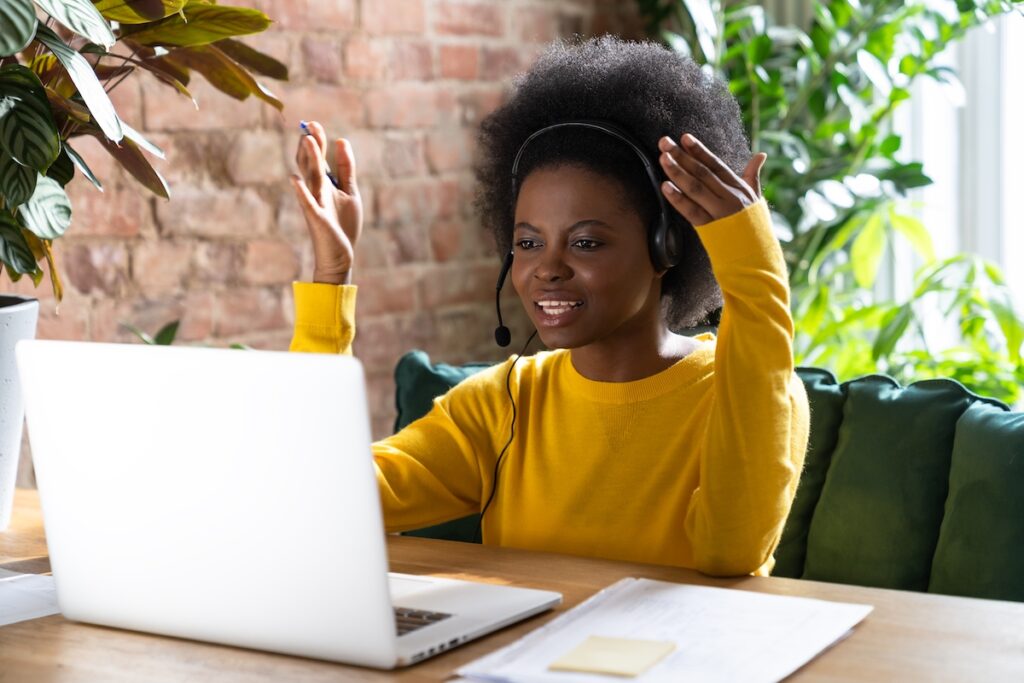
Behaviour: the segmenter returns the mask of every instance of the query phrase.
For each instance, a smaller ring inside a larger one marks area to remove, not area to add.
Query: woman
[[[387,530],[419,528],[483,510],[482,541],[491,544],[690,567],[715,575],[767,574],[796,489],[807,441],[808,409],[802,385],[793,373],[792,332],[786,271],[758,182],[765,155],[750,157],[735,101],[721,82],[705,75],[692,61],[654,45],[601,38],[572,46],[556,45],[519,81],[510,99],[482,123],[478,207],[510,269],[511,280],[544,345],[553,350],[509,361],[473,376],[436,401],[429,415],[373,446]],[[337,144],[339,190],[325,178],[323,129],[314,125],[314,135],[301,140],[293,182],[315,247],[314,283],[296,283],[295,350],[349,353],[354,329],[355,288],[349,285],[361,224],[361,208],[351,147],[342,139]],[[687,336],[674,332],[706,321],[723,304],[718,335]]]

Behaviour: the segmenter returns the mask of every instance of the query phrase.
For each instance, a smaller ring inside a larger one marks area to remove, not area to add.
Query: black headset
[[[648,245],[651,261],[657,271],[669,270],[680,262],[681,232],[669,222],[667,205],[661,190],[661,183],[649,157],[644,153],[640,144],[623,129],[608,121],[601,120],[579,119],[551,124],[532,133],[520,146],[514,158],[511,175],[513,203],[518,195],[519,187],[519,165],[526,148],[536,138],[551,131],[566,128],[581,128],[599,131],[618,139],[634,151],[641,161],[654,190],[658,205],[658,216],[648,230]],[[511,340],[511,333],[503,323],[500,308],[500,294],[513,261],[514,251],[510,250],[505,257],[496,285],[496,307],[498,326],[495,330],[495,342],[502,347],[508,346]]]

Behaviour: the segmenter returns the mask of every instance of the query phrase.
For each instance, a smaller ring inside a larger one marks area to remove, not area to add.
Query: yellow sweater
[[[796,489],[806,448],[809,416],[803,385],[793,372],[788,284],[781,251],[773,235],[767,206],[762,202],[734,215],[698,228],[726,300],[718,336],[703,335],[698,349],[666,370],[641,380],[620,383],[591,381],[575,371],[568,350],[544,352],[519,360],[510,377],[518,413],[514,438],[501,466],[498,490],[483,522],[483,541],[488,544],[695,568],[714,575],[767,574]],[[428,415],[373,446],[386,527],[390,532],[417,528],[479,512],[492,488],[494,461],[508,438],[512,410],[504,386],[511,359],[469,378],[438,399]],[[292,350],[349,353],[354,331],[355,287],[295,283],[296,319]]]

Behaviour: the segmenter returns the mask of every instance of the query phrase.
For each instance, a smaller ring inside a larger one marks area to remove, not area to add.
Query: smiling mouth
[[[543,301],[535,302],[535,306],[541,310],[545,314],[549,316],[558,316],[579,308],[583,305],[582,301],[549,300],[550,301]]]

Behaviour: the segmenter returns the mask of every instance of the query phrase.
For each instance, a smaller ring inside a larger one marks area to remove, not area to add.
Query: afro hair
[[[704,72],[693,60],[654,43],[626,41],[606,36],[573,43],[557,42],[545,51],[531,69],[516,80],[508,101],[482,121],[476,174],[478,182],[476,206],[485,227],[492,232],[501,255],[511,250],[515,201],[510,173],[517,150],[534,131],[558,122],[585,119],[608,121],[627,132],[646,151],[660,180],[666,179],[658,161],[658,140],[666,134],[677,140],[685,131],[694,135],[739,175],[751,156],[738,105],[722,81]],[[606,133],[580,128],[569,128],[537,137],[524,152],[519,169],[520,184],[534,169],[573,165],[615,178],[648,226],[657,219],[659,203],[641,161],[629,147]],[[666,202],[669,223],[681,233],[681,261],[663,276],[662,299],[668,325],[675,330],[714,322],[722,303],[722,294],[714,278],[708,256],[692,226]]]

